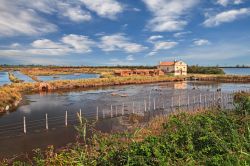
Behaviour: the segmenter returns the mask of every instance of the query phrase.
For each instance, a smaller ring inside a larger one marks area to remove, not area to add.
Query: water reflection
[[[94,78],[98,78],[101,76],[98,74],[64,74],[66,75],[61,75],[45,76],[37,76],[38,80],[45,81],[60,80],[67,80],[82,79]]]
[[[121,107],[124,102],[126,106],[124,111],[131,110],[133,106],[132,103],[133,101],[135,110],[142,113],[144,108],[144,101],[153,101],[154,96],[159,96],[156,99],[156,104],[171,104],[171,98],[174,97],[174,102],[178,102],[178,96],[185,96],[193,94],[199,95],[201,91],[215,91],[219,88],[221,88],[223,92],[244,89],[250,89],[250,84],[219,83],[209,82],[170,82],[166,83],[149,84],[139,85],[114,86],[96,89],[70,91],[50,93],[30,94],[25,96],[26,103],[18,107],[16,111],[11,113],[2,115],[0,118],[0,126],[17,123],[21,124],[20,131],[18,132],[22,132],[22,124],[23,116],[26,116],[29,135],[28,133],[25,137],[10,137],[9,140],[0,141],[0,151],[8,153],[17,153],[21,151],[29,151],[37,147],[44,147],[49,144],[53,144],[56,146],[62,146],[69,142],[74,141],[74,136],[75,132],[73,127],[63,128],[65,119],[64,118],[66,110],[68,113],[69,124],[76,124],[77,120],[76,114],[81,108],[82,112],[82,115],[90,121],[96,118],[97,105],[99,109],[99,116],[101,120],[97,122],[96,129],[105,132],[121,131],[126,129],[130,123],[131,117],[127,116],[115,118],[110,118],[110,106],[113,105],[113,115],[117,114],[121,114]],[[49,119],[49,128],[54,129],[44,133],[45,123],[45,115],[47,112]],[[56,117],[60,117],[55,125],[51,119]],[[103,112],[109,113],[109,117],[103,117]],[[26,142],[28,146],[22,147]],[[13,141],[17,147],[13,147]],[[61,138],[60,141],[54,138]],[[121,94],[126,94],[126,96],[122,96]],[[153,107],[153,103],[151,103],[151,108]],[[30,121],[36,121],[32,123],[32,125]]]
[[[13,71],[14,76],[20,80],[24,81],[25,82],[34,82],[34,80],[28,76],[24,74],[19,71]]]
[[[2,86],[2,85],[11,83],[9,79],[8,72],[6,72],[0,71],[0,86]]]

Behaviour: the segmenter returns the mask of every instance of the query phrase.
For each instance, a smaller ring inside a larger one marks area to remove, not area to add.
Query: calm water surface
[[[34,82],[34,80],[31,80],[33,79],[28,76],[24,74],[19,71],[14,71],[13,73],[15,77],[19,79],[20,80],[24,81],[25,82]]]
[[[8,72],[0,71],[0,86],[2,86],[2,85],[11,83],[9,79]]]
[[[46,81],[61,80],[67,80],[82,79],[94,78],[98,78],[101,76],[98,74],[68,74],[64,75],[60,75],[46,76],[37,76],[38,79],[42,81]]]
[[[223,68],[224,72],[229,75],[250,75],[250,68]]]
[[[215,83],[211,82],[178,82],[176,83],[164,83],[140,85],[135,85],[117,86],[79,91],[42,94],[31,94],[25,96],[26,100],[24,102],[16,111],[3,114],[0,118],[0,157],[4,157],[27,152],[31,152],[31,150],[38,147],[40,148],[44,148],[48,145],[55,145],[55,147],[65,146],[67,143],[74,142],[76,133],[73,126],[77,121],[76,113],[81,109],[82,115],[90,121],[95,120],[97,116],[97,106],[99,112],[97,117],[101,119],[96,123],[95,128],[103,132],[109,132],[123,131],[129,128],[128,116],[122,116],[114,118],[107,117],[103,117],[103,113],[110,111],[112,104],[113,116],[117,113],[121,113],[121,107],[123,102],[125,105],[125,112],[132,109],[132,101],[135,105],[135,110],[143,110],[143,102],[148,99],[150,95],[152,96],[151,101],[154,96],[158,96],[156,103],[159,101],[163,102],[164,101],[166,105],[170,105],[171,97],[180,95],[184,96],[191,95],[197,95],[202,92],[215,91],[219,88],[221,88],[223,92],[230,92],[236,90],[246,89],[250,90],[250,84]],[[23,116],[26,116],[27,128],[27,134],[23,135]],[[48,115],[49,130],[45,131],[45,116],[46,112]],[[68,114],[68,127],[64,126],[65,118],[65,113],[66,109]],[[13,125],[6,130],[5,126]],[[118,96],[122,94],[126,94],[126,97]]]

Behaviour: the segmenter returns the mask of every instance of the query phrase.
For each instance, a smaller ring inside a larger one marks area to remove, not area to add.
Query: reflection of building
[[[187,75],[187,64],[182,61],[174,61],[172,62],[160,62],[159,66],[158,64],[158,69],[162,70],[165,74],[174,74],[175,76],[180,75]]]
[[[161,86],[161,89],[163,89],[167,88],[172,90],[173,89],[187,89],[188,85],[186,81],[181,81],[183,82],[171,82],[165,83],[159,86]]]
[[[120,76],[130,76],[134,75],[149,76],[155,76],[164,75],[164,72],[160,70],[156,69],[140,69],[130,70],[126,69],[128,70],[117,70],[115,71],[115,75]]]
[[[178,82],[174,83],[174,89],[187,89],[187,83],[185,82]]]

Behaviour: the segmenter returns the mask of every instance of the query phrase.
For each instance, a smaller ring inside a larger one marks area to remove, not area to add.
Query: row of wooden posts
[[[187,104],[181,105],[181,98],[182,97],[178,96],[178,105],[176,106],[174,101],[174,97],[171,98],[171,109],[176,108],[174,107],[180,108],[183,106],[187,106],[188,110],[189,110],[190,103],[194,105],[192,106],[195,107],[196,102],[196,98],[194,95],[193,99],[193,103],[190,102],[190,98],[188,94],[187,99]],[[151,107],[151,101],[149,100],[148,104],[146,99],[145,101],[144,99],[144,112],[150,111]],[[118,111],[117,106],[111,105],[110,108],[110,117],[113,118],[113,112],[115,106],[116,116],[118,115]],[[27,133],[27,129],[26,118],[24,115],[23,120],[23,131],[25,135]],[[46,112],[45,117],[45,129],[48,130],[49,128],[48,118],[48,114]],[[220,100],[220,103],[223,108],[224,103],[223,98],[222,92],[220,96],[217,96],[217,99]],[[124,116],[125,114],[125,105],[123,102],[120,115]],[[66,111],[65,114],[65,125],[67,128],[68,124],[68,111]],[[96,107],[96,119],[98,122],[99,118],[99,107]],[[204,99],[204,108],[205,108],[210,105],[207,105],[207,97],[205,94]],[[201,108],[202,104],[202,96],[200,93],[199,98],[199,108]],[[216,96],[214,92],[214,95],[212,99],[213,101],[212,105],[214,106],[218,103],[214,103],[216,102]],[[156,98],[153,98],[153,110],[156,110]],[[135,102],[132,102],[132,114],[135,114]],[[226,94],[227,102],[226,102],[228,105],[230,98],[231,94]],[[102,118],[104,119],[106,116],[104,112],[104,110],[102,110]],[[161,108],[159,108],[165,110],[165,104],[163,101],[163,104]],[[79,115],[82,119],[82,112],[80,108]],[[139,111],[141,111],[141,105],[140,103],[140,107]]]

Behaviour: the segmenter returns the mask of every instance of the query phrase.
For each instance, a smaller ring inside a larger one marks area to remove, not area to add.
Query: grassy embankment
[[[79,142],[60,150],[55,150],[51,145],[45,153],[35,150],[36,156],[26,162],[7,160],[3,161],[3,165],[12,163],[18,165],[96,165],[184,165],[250,165],[250,94],[243,93],[235,95],[235,104],[236,108],[232,111],[215,109],[195,112],[182,112],[172,115],[161,117],[157,117],[150,122],[147,126],[136,128],[129,132],[108,135],[104,134],[98,134],[93,136],[89,141],[88,145]]]
[[[24,81],[20,80],[16,77],[15,76],[11,71],[8,72],[9,78],[9,80],[13,83],[20,83]]]

